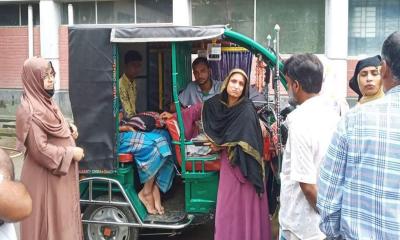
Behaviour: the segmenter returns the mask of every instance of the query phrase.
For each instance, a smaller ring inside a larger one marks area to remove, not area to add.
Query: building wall
[[[0,27],[0,88],[22,88],[21,78],[21,74],[22,68],[24,62],[28,57],[28,28],[25,26],[19,26],[15,27]],[[34,27],[34,55],[40,55],[40,27],[36,26],[38,27]]]
[[[60,71],[60,89],[64,90],[68,89],[68,80],[69,76],[68,67],[68,43],[69,45],[68,38],[68,27],[64,25],[63,25],[59,27],[59,51]]]
[[[357,59],[348,59],[347,62],[347,80],[348,80],[353,76],[355,69],[356,65],[358,61]],[[350,97],[358,97],[358,95],[352,90],[348,87],[347,90],[347,96]]]

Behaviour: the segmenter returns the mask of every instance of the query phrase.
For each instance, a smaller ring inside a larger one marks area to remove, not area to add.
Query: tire
[[[83,224],[83,232],[85,240],[107,240],[111,239],[120,240],[137,240],[139,233],[139,229],[134,227],[122,226],[103,225],[97,224]],[[131,222],[129,223],[136,222],[135,218],[133,214],[128,207],[115,206],[105,205],[89,205],[84,212],[83,219],[102,221]],[[97,198],[96,200],[108,200],[108,195],[104,195]],[[113,197],[112,201],[125,201],[120,197]]]

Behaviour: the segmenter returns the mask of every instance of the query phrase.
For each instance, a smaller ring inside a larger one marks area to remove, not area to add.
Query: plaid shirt
[[[400,86],[396,86],[390,90],[384,98],[356,107],[349,112],[341,121],[334,135],[325,160],[322,165],[318,185],[318,195],[317,204],[322,220],[320,228],[328,238],[363,239],[400,239]]]
[[[123,74],[119,81],[119,86],[120,98],[125,115],[125,118],[129,118],[133,117],[136,113],[136,101],[137,97],[136,82],[134,81],[129,80],[125,74]]]

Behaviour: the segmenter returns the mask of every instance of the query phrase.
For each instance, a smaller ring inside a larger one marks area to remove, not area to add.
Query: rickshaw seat
[[[180,132],[178,124],[176,120],[174,119],[167,119],[165,123],[173,141],[179,141],[180,139]],[[220,159],[216,158],[218,159],[211,161],[205,161],[204,164],[204,170],[207,171],[219,171],[220,169]],[[179,166],[182,166],[182,159],[181,154],[180,147],[178,144],[174,144],[175,146],[176,158],[179,164]],[[202,164],[200,161],[196,161],[195,164],[195,171],[201,171],[202,169]],[[193,170],[192,165],[192,161],[187,161],[186,164],[186,169],[187,171],[191,171]]]
[[[132,154],[128,153],[119,153],[118,156],[119,162],[122,163],[129,163],[133,162],[134,159]]]

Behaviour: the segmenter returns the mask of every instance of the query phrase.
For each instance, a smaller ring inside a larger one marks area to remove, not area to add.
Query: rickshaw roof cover
[[[227,26],[221,25],[215,25],[211,26],[134,26],[118,27],[112,28],[111,33],[111,42],[121,43],[142,42],[171,42],[194,41],[200,40],[217,38],[224,34],[225,28]]]

